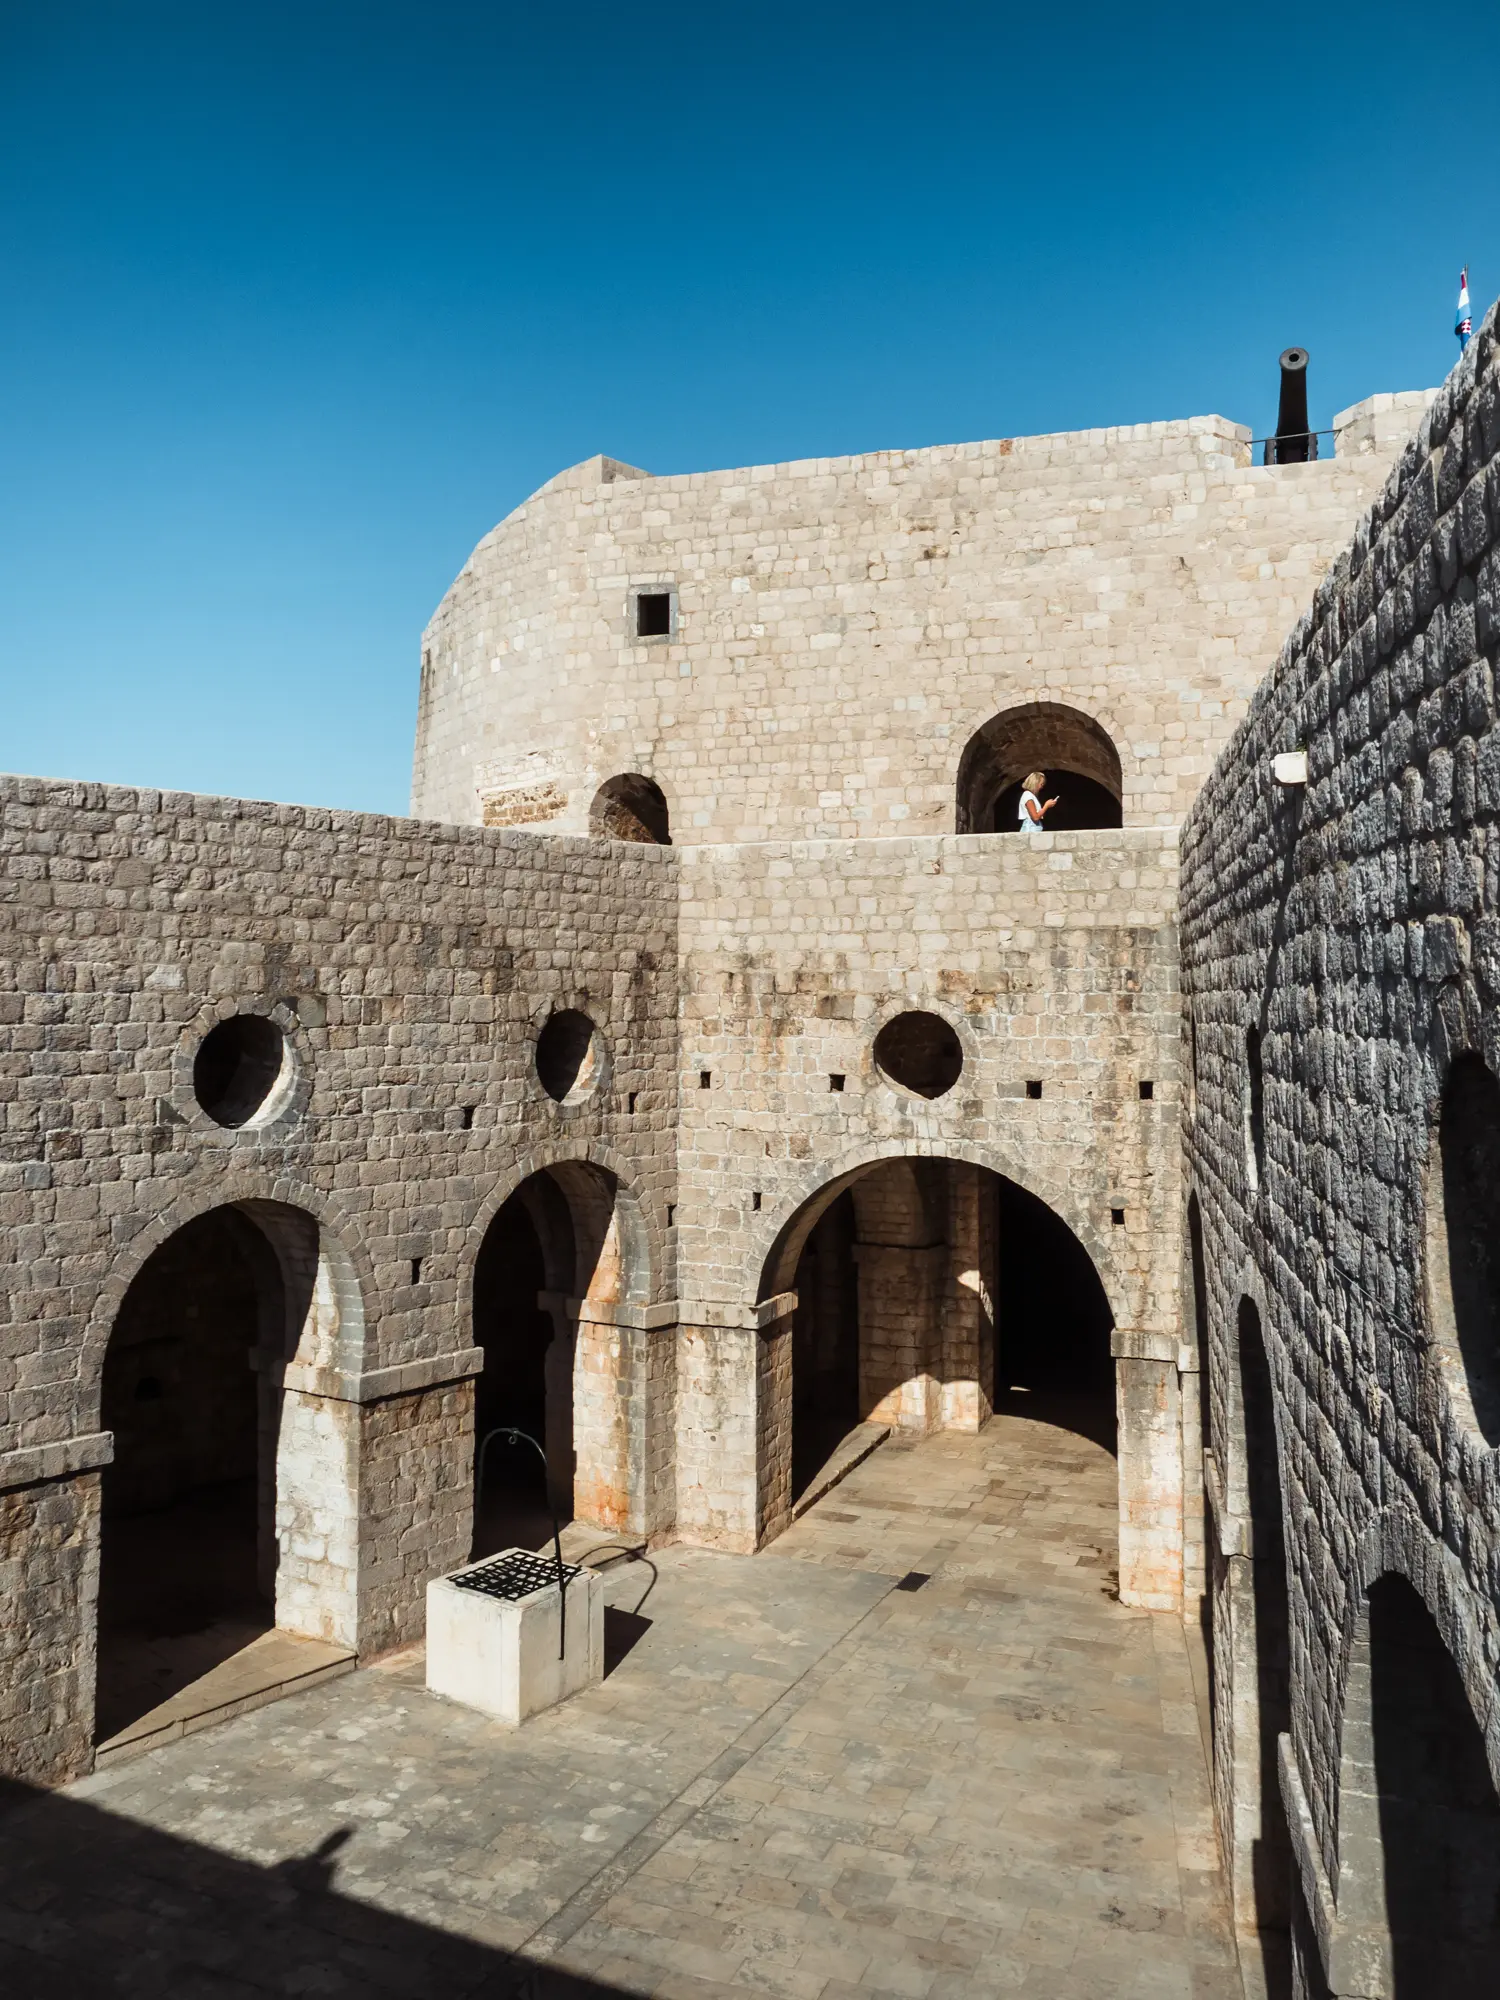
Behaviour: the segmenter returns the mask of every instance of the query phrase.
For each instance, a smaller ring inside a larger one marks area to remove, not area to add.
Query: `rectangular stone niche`
[[[561,1607],[555,1559],[526,1550],[510,1548],[430,1582],[427,1589],[426,1687],[514,1726],[603,1678],[603,1578],[595,1571],[565,1564],[566,1609],[565,1648],[559,1657]]]

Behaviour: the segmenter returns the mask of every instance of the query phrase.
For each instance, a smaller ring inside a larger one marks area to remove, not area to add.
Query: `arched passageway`
[[[551,1534],[552,1508],[565,1523],[585,1504],[578,1490],[575,1393],[580,1330],[619,1303],[623,1284],[613,1176],[595,1167],[571,1163],[534,1173],[499,1207],[480,1244],[473,1276],[473,1339],[486,1358],[475,1384],[475,1504],[472,1554],[478,1557],[508,1546],[540,1547]],[[545,1459],[529,1446],[487,1436],[501,1427],[520,1429],[541,1446]]]
[[[655,780],[638,773],[625,773],[606,780],[593,798],[589,815],[589,831],[596,837],[645,844],[671,845],[669,806],[664,793]]]
[[[992,718],[973,734],[964,750],[957,775],[956,830],[962,834],[1017,831],[1022,780],[1037,769],[1046,774],[1048,795],[1058,800],[1044,822],[1049,832],[1122,826],[1123,781],[1119,755],[1107,732],[1091,716],[1058,703],[1036,702],[1015,707]]]
[[[128,1287],[111,1327],[101,1377],[101,1425],[113,1434],[115,1455],[103,1473],[95,1713],[97,1740],[107,1740],[215,1668],[273,1626],[343,1645],[354,1644],[358,1514],[352,1406],[286,1386],[287,1363],[318,1370],[357,1365],[363,1327],[358,1285],[339,1246],[304,1211],[249,1200],[210,1211],[182,1225],[146,1259]]]
[[[795,1505],[852,1428],[873,1421],[918,1434],[938,1428],[977,1429],[998,1406],[1078,1430],[1113,1448],[1115,1416],[1110,1310],[1093,1263],[1066,1225],[1039,1199],[993,1172],[967,1163],[921,1158],[878,1162],[820,1192],[787,1225],[765,1268],[761,1297],[795,1293],[795,1309],[768,1336],[773,1343],[790,1334],[790,1356],[763,1371],[769,1384],[785,1382],[792,1416],[786,1504]],[[771,1521],[778,1515],[774,1496],[766,1506]],[[778,1477],[773,1451],[767,1475]]]
[[[1332,1983],[1335,1993],[1377,1991],[1398,2000],[1492,2000],[1500,1964],[1500,1808],[1483,1738],[1455,1662],[1421,1596],[1404,1577],[1389,1574],[1373,1584],[1352,1650],[1345,1697],[1340,1787],[1338,1916],[1340,1939]],[[1346,1972],[1354,1966],[1386,1975],[1377,1986],[1350,1985]]]
[[[1278,1775],[1279,1737],[1290,1729],[1290,1626],[1282,1490],[1272,1374],[1259,1309],[1246,1295],[1240,1299],[1237,1318],[1237,1345],[1242,1424],[1244,1496],[1250,1522],[1250,1588],[1248,1605],[1254,1664],[1254,1731],[1242,1754],[1244,1786],[1252,1802],[1251,1886],[1269,2000],[1284,2000],[1290,1992],[1289,1932],[1292,1855]]]
[[[109,1738],[274,1625],[274,1481],[261,1477],[263,1456],[274,1466],[274,1438],[263,1439],[259,1380],[252,1366],[266,1316],[280,1313],[280,1278],[267,1246],[247,1218],[226,1207],[190,1222],[149,1258],[127,1291],[112,1332],[103,1369],[101,1423],[114,1437],[114,1457],[103,1473],[96,1722],[99,1739]]]

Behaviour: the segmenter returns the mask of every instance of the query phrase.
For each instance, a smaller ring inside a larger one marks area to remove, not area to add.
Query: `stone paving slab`
[[[1113,1461],[1087,1441],[1007,1416],[976,1438],[945,1437],[880,1450],[761,1557],[673,1548],[608,1572],[608,1601],[634,1643],[602,1685],[516,1731],[427,1694],[416,1652],[235,1720],[47,1797],[14,1797],[0,1819],[0,1988],[9,1993],[362,1994],[616,1992],[691,1996],[744,1991],[793,1996],[1004,1994],[1238,2000],[1239,1988],[1211,1824],[1189,1662],[1176,1620],[1121,1608],[1112,1595]],[[908,1569],[931,1575],[918,1590],[893,1588]]]

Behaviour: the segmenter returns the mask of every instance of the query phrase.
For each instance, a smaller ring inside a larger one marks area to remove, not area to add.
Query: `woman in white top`
[[[1018,811],[1018,820],[1021,828],[1030,832],[1044,831],[1045,815],[1059,802],[1055,796],[1043,802],[1039,796],[1046,784],[1046,772],[1034,771],[1024,778]]]

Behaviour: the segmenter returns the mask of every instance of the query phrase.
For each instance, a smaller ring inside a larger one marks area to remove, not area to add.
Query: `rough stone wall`
[[[1376,397],[1337,418],[1339,457],[1300,467],[1251,466],[1247,431],[1218,417],[659,478],[596,457],[558,476],[484,538],[426,632],[412,810],[446,819],[584,830],[597,787],[618,772],[645,772],[665,790],[678,843],[953,832],[959,757],[974,730],[1009,706],[1039,699],[1080,708],[1106,728],[1123,762],[1125,825],[1177,825],[1321,572],[1343,544],[1425,396]],[[675,630],[659,639],[635,640],[631,593],[644,584],[676,590]]]
[[[25,1734],[64,1699],[87,1702],[94,1571],[80,1548],[108,1438],[100,1437],[100,1374],[107,1340],[132,1275],[189,1218],[231,1201],[269,1238],[288,1273],[302,1260],[301,1331],[274,1360],[283,1387],[278,1502],[290,1623],[368,1645],[409,1632],[422,1581],[463,1542],[449,1503],[468,1483],[465,1379],[479,1363],[468,1320],[473,1261],[487,1221],[525,1173],[552,1161],[588,1158],[619,1177],[631,1255],[621,1289],[644,1312],[669,1290],[667,1209],[675,1194],[676,857],[663,850],[95,786],[0,780],[0,1222],[0,1488],[13,1538],[0,1559],[28,1580],[21,1597],[37,1614],[28,1646],[44,1693],[7,1678],[7,1754],[14,1768],[39,1769],[53,1755],[72,1768],[89,1719],[71,1711],[46,1750]],[[294,1074],[275,1117],[231,1129],[212,1122],[193,1094],[193,1056],[208,1029],[241,1010],[271,1016],[286,1032]],[[534,1074],[534,1039],[550,1009],[585,1007],[609,1050],[598,1088],[581,1102],[555,1103]],[[448,1413],[423,1449],[425,1391]],[[405,1405],[413,1430],[403,1443],[383,1428]],[[78,1568],[62,1604],[42,1580]],[[637,1417],[670,1425],[670,1409]]]
[[[1179,1332],[1180,1203],[1177,1082],[1180,1027],[1175,936],[1176,846],[1171,832],[1148,829],[1020,837],[1004,835],[685,849],[681,858],[682,1016],[677,1264],[685,1345],[679,1359],[678,1520],[697,1535],[746,1546],[765,1507],[747,1417],[762,1317],[794,1282],[786,1232],[808,1202],[840,1177],[880,1159],[927,1155],[989,1168],[1034,1191],[1063,1217],[1096,1264],[1113,1309],[1122,1373],[1147,1367],[1171,1379],[1185,1363]],[[1181,1452],[1176,1437],[1153,1444],[1169,1496],[1123,1522],[1122,1573],[1133,1601],[1176,1605],[1181,1588]],[[872,1056],[879,1028],[907,1009],[931,1010],[951,1023],[965,1052],[962,1076],[947,1095],[926,1100],[885,1080]],[[1150,1398],[1130,1397],[1159,1432],[1157,1402],[1168,1390],[1154,1379]],[[973,1421],[971,1388],[952,1398],[951,1421]],[[892,1253],[936,1261],[950,1283],[948,1250]]]
[[[1436,1107],[1456,1061],[1469,1052],[1500,1072],[1500,745],[1494,678],[1500,651],[1500,370],[1492,312],[1299,623],[1188,820],[1182,852],[1182,954],[1189,1019],[1188,1171],[1204,1220],[1215,1452],[1208,1471],[1221,1600],[1216,1606],[1216,1776],[1222,1829],[1243,1875],[1246,1839],[1258,1824],[1255,1658],[1236,1638],[1249,1613],[1228,1572],[1255,1553],[1235,1340],[1239,1299],[1259,1307],[1273,1378],[1288,1541],[1293,1725],[1281,1777],[1304,1904],[1338,1993],[1376,1990],[1338,1981],[1360,1953],[1338,1900],[1340,1736],[1348,1669],[1366,1589],[1385,1571],[1403,1572],[1425,1600],[1459,1668],[1500,1779],[1500,1503],[1496,1455],[1476,1424],[1461,1354],[1432,1311],[1437,1253],[1429,1254]],[[1272,755],[1307,748],[1306,789],[1276,784]],[[1260,1034],[1261,1118],[1256,1119],[1249,1030]]]
[[[676,1223],[679,1293],[685,1301],[740,1307],[765,1296],[766,1262],[791,1215],[837,1176],[874,1158],[929,1154],[984,1164],[1032,1189],[1062,1215],[1097,1264],[1119,1325],[1168,1333],[1177,1352],[1179,1229],[1175,1158],[1180,1027],[1175,943],[1176,847],[1171,833],[1148,830],[1035,836],[1001,835],[692,849],[683,853],[680,1205]],[[874,1037],[888,1019],[912,1008],[938,1013],[956,1029],[966,1057],[960,1080],[946,1096],[925,1100],[886,1081],[873,1062]],[[1042,1083],[1042,1099],[1027,1098],[1027,1081]]]

